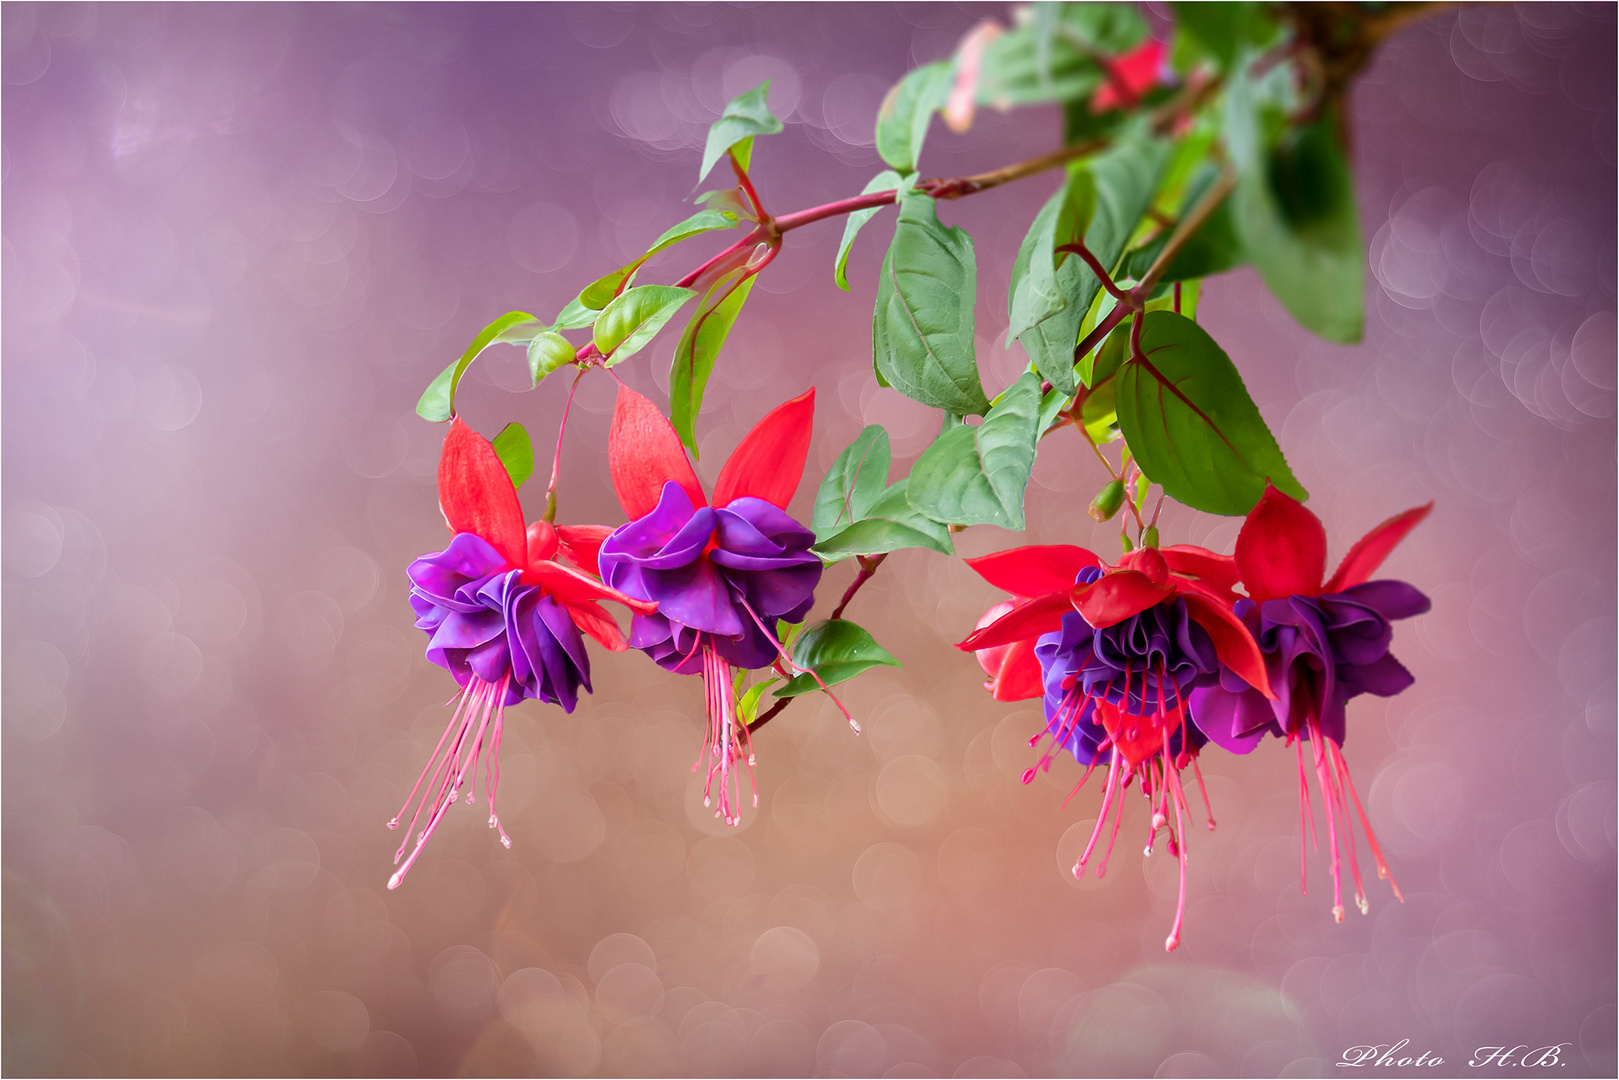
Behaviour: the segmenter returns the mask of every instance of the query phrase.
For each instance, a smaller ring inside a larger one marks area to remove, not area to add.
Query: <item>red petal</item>
[[[642,517],[656,507],[665,483],[672,480],[680,484],[697,508],[708,504],[676,433],[668,421],[648,398],[625,386],[620,385],[609,440],[609,464],[614,489],[627,516],[632,520]]]
[[[1072,609],[1069,593],[1064,592],[1038,597],[1006,614],[987,626],[977,629],[956,647],[965,651],[973,651],[1037,637],[1044,633],[1060,629],[1062,615]]]
[[[1274,699],[1262,654],[1247,627],[1227,608],[1196,593],[1182,593],[1181,598],[1186,604],[1191,617],[1210,635],[1220,662],[1270,699]]]
[[[1365,582],[1403,538],[1430,513],[1434,504],[1430,502],[1392,517],[1373,529],[1354,545],[1322,591],[1328,593],[1338,592]]]
[[[613,589],[577,570],[552,561],[533,564],[524,575],[525,583],[538,584],[566,605],[606,599],[616,601],[639,613],[650,614],[657,610],[656,602],[640,600]]]
[[[1298,501],[1267,484],[1266,491],[1246,519],[1235,544],[1235,562],[1249,596],[1257,602],[1293,595],[1315,595],[1320,591],[1326,561],[1326,537],[1319,519]]]
[[[527,545],[521,506],[510,477],[491,444],[456,415],[444,440],[439,471],[439,494],[441,510],[453,533],[473,533],[485,540],[503,556],[510,567],[523,567],[527,562]]]
[[[625,651],[628,647],[616,623],[599,604],[590,601],[566,605],[570,617],[581,630],[612,651]]]
[[[1156,755],[1162,750],[1165,740],[1181,727],[1184,716],[1184,706],[1167,705],[1164,713],[1140,715],[1125,713],[1116,705],[1098,699],[1097,713],[1114,746],[1131,766],[1138,766],[1144,761]]]
[[[760,420],[737,447],[722,470],[715,486],[714,505],[722,507],[739,497],[750,496],[760,498],[785,509],[799,486],[811,437],[815,391],[813,387],[802,395],[783,403]]]
[[[1109,573],[1091,585],[1079,587],[1073,590],[1072,604],[1093,628],[1101,629],[1111,626],[1156,604],[1174,594],[1174,588],[1166,584],[1156,584],[1145,574],[1136,570],[1119,570]]]
[[[558,526],[557,531],[562,552],[577,565],[594,576],[600,577],[598,557],[600,547],[612,530],[609,526],[588,525]]]
[[[1222,599],[1229,605],[1234,604],[1237,595],[1231,589],[1239,579],[1234,559],[1193,545],[1177,545],[1160,549],[1172,574],[1204,592]]]
[[[1041,697],[1044,693],[1042,673],[1034,652],[1035,639],[1025,639],[1006,646],[997,671],[992,673],[993,678],[985,684],[995,701],[1007,702]]]
[[[1099,558],[1088,550],[1072,545],[1046,545],[1015,548],[964,561],[989,583],[1011,594],[1022,597],[1033,597],[1058,592],[1066,593],[1073,588],[1080,569],[1101,565]]]

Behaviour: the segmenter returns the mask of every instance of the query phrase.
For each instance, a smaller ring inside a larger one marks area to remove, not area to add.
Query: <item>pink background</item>
[[[1353,702],[1346,755],[1406,901],[1371,881],[1371,915],[1330,920],[1324,853],[1310,854],[1310,895],[1299,895],[1295,768],[1277,745],[1249,758],[1204,755],[1219,830],[1191,837],[1191,906],[1181,951],[1162,953],[1175,896],[1172,861],[1138,856],[1146,814],[1134,799],[1107,881],[1066,875],[1099,798],[1067,760],[1025,788],[1036,711],[989,701],[974,663],[951,648],[996,595],[960,562],[917,550],[896,555],[849,610],[906,664],[848,684],[863,737],[815,698],[793,705],[758,738],[760,807],[732,831],[705,817],[690,766],[702,739],[701,686],[632,655],[595,654],[596,693],[571,716],[528,702],[508,718],[500,809],[515,846],[501,849],[478,808],[457,808],[401,890],[385,891],[396,835],[385,829],[442,727],[451,680],[426,661],[405,600],[404,565],[445,540],[433,489],[440,429],[411,414],[422,387],[491,317],[515,307],[545,315],[684,215],[706,126],[728,98],[768,76],[787,132],[756,147],[756,177],[779,213],[855,192],[880,167],[869,142],[879,96],[910,65],[944,56],[982,10],[940,6],[188,6],[6,4],[4,17],[4,1062],[7,1073],[1096,1075],[1320,1075],[1354,1045],[1409,1042],[1456,1076],[1479,1046],[1561,1044],[1562,1075],[1611,1075],[1615,1065],[1615,218],[1614,8],[1480,5],[1438,15],[1390,41],[1353,96],[1354,151],[1369,260],[1366,343],[1340,348],[1299,331],[1247,270],[1212,283],[1201,316],[1234,358],[1326,524],[1334,559],[1376,521],[1431,498],[1437,509],[1386,565],[1433,596],[1434,611],[1398,626],[1394,650],[1418,678],[1403,696]],[[699,470],[709,479],[755,417],[812,384],[819,393],[810,483],[865,422],[885,423],[903,463],[927,445],[937,420],[870,378],[869,317],[890,211],[855,246],[849,295],[831,284],[837,223],[798,231],[758,286],[710,389]],[[1010,260],[1053,175],[942,207],[978,244],[980,352],[992,393],[1025,362],[1001,347]],[[1082,509],[1103,478],[1076,441],[1056,435],[1034,471],[1026,539],[1118,549]],[[463,392],[464,414],[487,435],[520,418],[548,460],[564,385],[528,393],[519,350],[480,359]],[[603,453],[612,382],[587,377],[565,447],[561,519],[618,524]],[[925,175],[970,173],[1050,149],[1059,120],[1042,109],[983,116],[967,137],[934,130]],[[1237,521],[1167,513],[1163,539],[1230,549]],[[619,369],[631,384],[661,395],[674,335]],[[655,262],[644,280],[670,281],[715,247],[702,239]],[[958,538],[968,556],[1021,541],[982,527]],[[825,575],[823,614],[852,574],[845,565]],[[545,464],[524,498],[541,507]]]

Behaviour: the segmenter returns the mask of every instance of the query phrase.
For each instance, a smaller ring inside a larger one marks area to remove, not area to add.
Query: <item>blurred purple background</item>
[[[1479,1046],[1562,1044],[1563,1076],[1615,1071],[1615,8],[1490,5],[1440,13],[1390,41],[1354,93],[1354,149],[1370,263],[1366,343],[1345,349],[1306,336],[1245,270],[1209,286],[1201,317],[1230,351],[1327,525],[1334,560],[1376,521],[1431,498],[1437,510],[1386,565],[1433,596],[1434,611],[1397,627],[1395,650],[1419,681],[1397,699],[1357,699],[1345,752],[1406,901],[1370,881],[1371,913],[1332,923],[1323,852],[1300,896],[1295,767],[1278,745],[1250,758],[1204,755],[1219,830],[1193,837],[1186,944],[1164,955],[1176,877],[1167,856],[1137,857],[1145,816],[1134,800],[1106,882],[1066,874],[1098,805],[1070,760],[1023,787],[1037,713],[990,702],[975,664],[952,648],[995,594],[958,561],[915,550],[895,556],[849,610],[905,663],[847,685],[863,737],[817,699],[795,704],[757,738],[760,808],[726,831],[700,808],[701,687],[632,655],[595,654],[597,693],[571,715],[529,702],[508,717],[500,807],[515,846],[502,850],[477,807],[455,809],[402,889],[384,890],[398,836],[385,829],[442,728],[451,680],[426,660],[405,599],[404,565],[445,540],[433,485],[440,429],[411,413],[422,387],[491,317],[515,307],[545,315],[684,215],[706,127],[728,98],[767,77],[787,132],[757,145],[756,180],[777,213],[853,193],[878,169],[871,121],[882,92],[909,66],[943,56],[986,9],[945,6],[4,5],[4,1063],[7,1074],[320,1074],[1323,1075],[1350,1046],[1407,1040],[1456,1076]],[[869,317],[887,216],[856,243],[847,295],[830,281],[838,224],[796,231],[759,286],[720,364],[701,425],[705,477],[768,406],[817,385],[813,481],[864,422],[884,422],[903,462],[921,452],[937,421],[870,378]],[[1057,178],[1048,175],[941,208],[978,244],[980,348],[992,393],[1025,362],[1003,348],[1006,279],[1018,239]],[[1082,511],[1102,477],[1077,444],[1052,439],[1030,485],[1028,541],[1115,545]],[[521,351],[502,347],[474,365],[463,411],[487,435],[521,418],[548,462],[564,384],[526,393]],[[612,381],[586,378],[566,446],[561,519],[618,524],[603,457]],[[985,115],[965,137],[934,129],[923,174],[970,173],[1049,149],[1060,123],[1048,109]],[[1230,550],[1238,522],[1180,513],[1164,538]],[[673,336],[618,370],[661,401]],[[643,280],[669,281],[715,247],[700,240],[657,260]],[[1017,541],[982,527],[958,538],[968,556]],[[852,574],[842,565],[826,575],[822,613]],[[532,514],[543,502],[544,463],[524,493]]]

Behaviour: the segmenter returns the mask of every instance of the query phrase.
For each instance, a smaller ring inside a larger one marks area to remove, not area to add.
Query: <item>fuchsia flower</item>
[[[1114,108],[1127,108],[1135,104],[1143,94],[1157,84],[1164,69],[1165,47],[1162,42],[1150,38],[1129,52],[1103,61],[1106,79],[1093,95],[1091,106],[1092,112],[1101,113]]]
[[[710,805],[718,779],[718,816],[728,824],[739,823],[740,779],[735,763],[754,764],[746,726],[737,724],[733,668],[758,669],[785,659],[774,629],[776,619],[800,622],[810,609],[823,565],[810,548],[815,535],[784,512],[800,482],[810,440],[814,389],[774,409],[752,429],[722,469],[710,505],[672,426],[646,397],[621,386],[608,445],[614,489],[631,521],[615,530],[602,545],[600,559],[604,581],[629,595],[657,602],[657,611],[635,614],[629,642],[669,670],[683,674],[703,673],[710,722],[702,759],[709,763],[704,805]]]
[[[1236,575],[1231,560],[1196,547],[1148,548],[1126,554],[1115,567],[1107,567],[1091,552],[1068,544],[1018,548],[967,561],[985,580],[1014,594],[1015,600],[992,610],[959,648],[975,651],[992,678],[985,686],[1002,701],[1042,693],[1050,746],[1023,780],[1049,765],[1054,747],[1066,748],[1088,770],[1106,761],[1107,778],[1102,810],[1089,844],[1073,869],[1081,874],[1111,813],[1115,827],[1097,873],[1105,873],[1129,784],[1137,778],[1152,807],[1149,853],[1160,828],[1169,831],[1169,846],[1181,868],[1179,903],[1166,949],[1177,947],[1185,905],[1184,813],[1189,814],[1179,771],[1196,765],[1197,748],[1205,741],[1187,707],[1196,688],[1217,684],[1226,670],[1266,697],[1270,691],[1264,664],[1250,632],[1229,610]]]
[[[1339,865],[1340,829],[1353,880],[1357,907],[1367,910],[1347,808],[1352,801],[1380,873],[1399,896],[1354,788],[1340,749],[1345,737],[1345,702],[1362,692],[1391,697],[1413,683],[1412,675],[1388,652],[1392,634],[1390,621],[1428,611],[1429,599],[1404,581],[1367,580],[1402,538],[1431,512],[1432,503],[1405,511],[1380,524],[1354,545],[1331,578],[1324,582],[1327,540],[1319,518],[1295,500],[1271,486],[1248,516],[1236,542],[1235,563],[1249,596],[1236,602],[1235,611],[1257,640],[1275,696],[1266,699],[1230,676],[1193,694],[1193,709],[1200,727],[1212,740],[1237,753],[1248,753],[1269,733],[1298,749],[1302,819],[1310,820],[1303,742],[1311,743],[1314,771],[1323,796],[1334,886],[1334,917],[1343,919]]]
[[[554,526],[541,520],[524,528],[521,506],[511,479],[491,444],[456,417],[446,437],[439,469],[440,508],[454,536],[446,549],[423,556],[408,567],[417,626],[430,634],[427,658],[450,671],[462,689],[448,727],[400,813],[423,792],[394,862],[399,865],[423,812],[429,815],[411,853],[388,883],[391,890],[399,885],[464,785],[471,804],[479,759],[486,752],[485,786],[491,809],[489,824],[510,847],[493,805],[499,778],[498,754],[506,706],[532,697],[573,710],[580,686],[590,690],[589,663],[580,630],[614,651],[627,648],[616,624],[598,601],[610,598],[641,614],[656,611],[656,604],[624,594],[598,581],[597,552],[609,531],[604,526]]]

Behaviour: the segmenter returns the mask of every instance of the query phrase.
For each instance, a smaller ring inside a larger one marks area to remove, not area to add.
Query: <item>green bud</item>
[[[1124,552],[1128,553],[1134,550],[1135,546],[1130,539],[1127,532],[1121,531],[1120,538],[1121,546]]]
[[[1126,494],[1124,484],[1118,480],[1112,480],[1092,500],[1087,510],[1088,515],[1097,522],[1104,522],[1111,519],[1122,507]]]
[[[1153,548],[1159,547],[1159,534],[1156,526],[1148,526],[1145,530],[1142,537],[1142,547]]]

